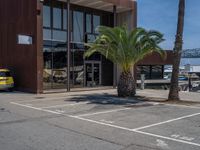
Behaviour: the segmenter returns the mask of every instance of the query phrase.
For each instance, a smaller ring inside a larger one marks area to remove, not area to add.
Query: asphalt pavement
[[[146,101],[130,98],[128,99],[116,97],[116,90],[99,90],[95,91],[47,94],[38,95],[15,92],[14,93],[4,92],[0,92],[0,149],[5,150],[200,150],[200,106],[198,103],[176,104],[153,101]],[[146,90],[142,91],[138,91],[138,96],[144,96],[164,100],[167,95],[167,91],[151,90]],[[195,102],[198,102],[199,93],[181,93],[182,97],[190,103],[193,96]]]

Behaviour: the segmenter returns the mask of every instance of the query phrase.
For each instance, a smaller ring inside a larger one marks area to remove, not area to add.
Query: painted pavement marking
[[[45,109],[35,107],[31,106],[18,103],[14,102],[9,102],[12,104],[17,105],[23,107],[29,108],[41,111],[46,112],[47,112],[51,113],[60,115],[63,114],[58,112]]]
[[[143,129],[144,127],[142,127],[136,129],[132,129],[120,126],[107,123],[102,122],[89,119],[83,118],[79,116],[75,116],[69,115],[54,111],[44,109],[30,106],[13,102],[9,102],[12,104],[17,105],[19,106],[33,109],[50,113],[61,115],[68,117],[77,119],[89,122],[96,124],[102,125],[115,128],[120,129],[131,132],[133,132],[137,133],[154,137],[168,140],[177,142],[186,144],[200,147],[200,144],[192,142],[179,139],[176,139],[171,137],[163,136],[151,133],[140,131],[138,130],[142,128]],[[165,121],[166,123],[183,119],[191,117],[198,115],[200,115],[200,113],[196,113],[196,114],[189,115],[174,119],[173,119],[166,121]],[[151,124],[153,125],[148,125],[151,126],[155,126],[155,124]],[[164,122],[162,122],[160,123],[162,124],[164,124]],[[159,123],[157,123],[157,124],[161,124]],[[145,125],[145,129],[146,127]]]
[[[85,121],[97,124],[106,126],[115,128],[120,129],[127,131],[133,132],[141,134],[150,136],[163,139],[167,139],[168,140],[177,142],[186,144],[200,147],[200,144],[196,143],[183,140],[179,139],[171,138],[172,137],[163,136],[151,133],[141,131],[137,130],[134,130],[129,128],[123,127],[116,125],[111,124],[98,121],[93,120],[80,117],[77,116],[65,115],[66,116],[74,118]]]
[[[161,125],[168,123],[169,123],[180,120],[192,117],[199,115],[200,115],[200,113],[196,113],[194,114],[188,115],[177,118],[172,119],[165,121],[153,124],[141,127],[132,129],[135,130],[135,131],[144,129],[156,126]]]
[[[122,108],[120,109],[116,109],[105,111],[98,112],[85,114],[74,116],[75,117],[83,117],[95,115],[103,114],[115,112],[126,110],[132,109],[130,108]]]
[[[56,105],[44,107],[41,107],[41,109],[55,108],[59,108],[58,107],[60,108],[70,106],[74,106],[78,105],[89,104],[89,102],[80,102],[78,103],[66,104]]]

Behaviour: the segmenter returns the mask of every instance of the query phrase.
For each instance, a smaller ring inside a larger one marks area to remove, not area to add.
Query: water
[[[182,58],[181,61],[181,66],[186,66],[184,65],[190,64],[192,66],[200,66],[200,58]]]

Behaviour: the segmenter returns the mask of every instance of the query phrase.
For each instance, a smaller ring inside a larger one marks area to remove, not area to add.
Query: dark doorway
[[[85,86],[87,87],[91,87],[100,86],[101,84],[101,62],[99,61],[85,61]]]

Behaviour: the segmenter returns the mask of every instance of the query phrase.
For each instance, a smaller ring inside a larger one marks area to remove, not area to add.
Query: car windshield
[[[0,77],[10,77],[10,75],[11,77],[10,72],[6,71],[2,72],[4,71],[0,71]]]

